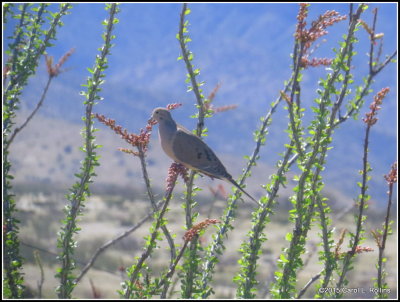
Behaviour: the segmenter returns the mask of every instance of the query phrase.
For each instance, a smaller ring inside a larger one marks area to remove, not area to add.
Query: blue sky
[[[208,94],[218,82],[223,84],[215,99],[216,105],[238,104],[240,109],[227,113],[218,115],[207,121],[210,132],[207,141],[219,152],[235,153],[239,156],[248,155],[253,150],[252,133],[259,124],[259,118],[265,114],[290,75],[291,54],[293,47],[293,34],[295,29],[298,4],[241,3],[199,4],[189,4],[192,13],[188,16],[190,24],[189,30],[192,41],[189,46],[195,55],[194,65],[201,70],[199,79],[205,81],[204,94]],[[179,3],[161,3],[143,4],[120,4],[121,11],[117,16],[120,21],[115,28],[115,46],[109,59],[106,81],[101,94],[105,99],[96,107],[96,111],[118,120],[125,127],[134,131],[143,127],[153,108],[179,101],[185,105],[174,113],[175,118],[190,129],[196,124],[188,116],[194,113],[194,94],[186,92],[186,71],[182,61],[177,61],[180,51],[176,36],[181,7]],[[86,78],[89,74],[85,68],[93,66],[94,58],[102,42],[101,35],[103,31],[101,23],[107,16],[104,4],[75,4],[70,14],[63,19],[64,26],[58,30],[56,45],[47,51],[57,59],[71,48],[75,48],[75,52],[65,66],[67,71],[59,76],[53,84],[41,113],[47,115],[78,122],[83,114],[82,98],[79,93]],[[396,157],[397,115],[397,64],[393,64],[377,78],[373,87],[375,91],[387,86],[392,89],[379,114],[381,118],[372,133],[371,160],[376,161],[377,178],[387,171]],[[328,166],[340,161],[355,172],[348,186],[353,186],[358,173],[353,167],[360,167],[359,163],[363,129],[362,121],[349,121],[344,128],[336,131],[338,142],[328,161]],[[372,4],[362,18],[370,25],[372,18],[372,8],[379,7],[377,31],[385,33],[383,55],[392,53],[397,47],[397,4],[392,3]],[[263,159],[273,166],[288,139],[284,131],[287,124],[287,113],[281,108],[274,119]],[[310,110],[319,78],[325,75],[324,67],[305,71],[302,94],[308,120],[312,115]],[[315,53],[315,57],[333,57],[331,47],[337,47],[348,23],[344,21],[328,29],[326,40]],[[23,100],[31,109],[37,101],[37,96],[43,88],[47,77],[43,61],[36,76],[31,80]],[[358,76],[367,70],[368,35],[360,30],[354,65]],[[327,10],[335,10],[342,14],[348,14],[348,4],[311,4],[308,24]],[[385,194],[384,181],[379,180],[380,198]],[[235,143],[223,144],[220,139],[221,135]],[[361,82],[362,78],[358,77],[355,82]],[[366,104],[371,103],[371,98],[366,100]]]

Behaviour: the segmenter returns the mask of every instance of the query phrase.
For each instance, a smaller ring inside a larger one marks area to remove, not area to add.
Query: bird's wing
[[[187,130],[180,126],[174,137],[173,146],[173,151],[176,158],[183,164],[189,166],[189,167],[202,173],[217,178],[229,178],[231,177],[221,162],[212,150],[198,137],[192,134]]]

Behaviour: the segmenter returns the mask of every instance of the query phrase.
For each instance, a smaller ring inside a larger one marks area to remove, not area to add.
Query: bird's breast
[[[162,148],[167,155],[172,159],[176,161],[176,158],[173,152],[172,144],[169,142],[161,138],[161,136],[160,135],[161,144]]]
[[[169,127],[169,125],[161,124],[159,127],[159,137],[161,144],[162,148],[167,155],[172,159],[175,161],[177,160],[174,154],[173,149],[173,143],[176,133],[176,127],[174,130],[173,127]]]

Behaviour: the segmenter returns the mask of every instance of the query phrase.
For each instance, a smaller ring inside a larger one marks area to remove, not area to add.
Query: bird
[[[169,157],[176,162],[180,163],[186,167],[200,173],[210,177],[228,181],[236,187],[253,201],[259,205],[257,201],[238,184],[227,171],[225,167],[209,146],[202,140],[181,125],[177,124],[172,117],[170,111],[161,107],[153,109],[152,115],[152,119],[158,123],[159,127],[159,136],[162,148]]]

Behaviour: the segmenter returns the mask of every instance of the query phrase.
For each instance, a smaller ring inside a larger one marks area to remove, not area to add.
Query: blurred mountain
[[[15,177],[13,184],[16,190],[42,192],[66,192],[76,180],[74,174],[78,172],[84,154],[79,149],[82,145],[82,138],[80,134],[82,125],[60,119],[46,117],[39,114],[31,122],[16,138],[10,149],[10,157],[12,164],[12,173]],[[128,196],[135,196],[140,199],[147,199],[140,163],[137,157],[123,153],[117,149],[123,147],[130,148],[127,144],[109,129],[96,122],[96,127],[101,129],[96,134],[96,142],[103,147],[97,150],[100,157],[100,166],[95,168],[96,174],[92,188],[98,193]],[[328,160],[337,160],[337,163],[328,163],[324,178],[326,185],[323,193],[329,197],[333,206],[343,209],[351,206],[353,197],[358,193],[355,184],[359,179],[357,165],[353,164],[351,159],[346,157],[337,158],[338,154],[333,153],[333,157]],[[164,153],[159,144],[156,126],[152,134],[149,151],[146,159],[153,188],[158,196],[163,194],[168,168],[172,162]],[[271,151],[268,144],[269,137],[266,148],[257,164],[252,171],[252,177],[248,179],[246,189],[258,199],[266,193],[261,186],[269,182],[269,176],[276,171],[269,163],[278,160],[279,156]],[[227,150],[232,149],[236,152],[222,152],[220,148],[215,148],[218,155],[233,176],[238,178],[246,164],[246,160],[238,154],[244,150],[237,150],[235,145],[238,141],[232,140],[228,137],[224,137]],[[207,177],[199,177],[195,183],[204,190],[199,194],[203,197],[210,198],[210,187],[216,188],[218,184],[222,184],[229,193],[231,185],[219,180],[212,180]],[[284,207],[290,206],[287,198],[291,194],[291,189],[296,183],[292,181],[295,168],[288,175],[288,183],[287,188],[281,188],[280,195]],[[372,196],[376,196],[381,183],[373,179],[370,184]],[[185,189],[182,180],[178,180],[176,192],[181,192]],[[21,111],[19,117],[20,123],[29,113],[25,111]],[[339,149],[339,153],[343,154],[343,145],[335,143],[335,149]],[[211,142],[217,139],[212,139],[205,138],[213,147],[218,145]],[[379,198],[373,198],[372,204],[379,205]],[[130,130],[137,133],[138,129]]]
[[[243,156],[251,154],[254,147],[253,131],[259,127],[261,118],[269,111],[270,103],[277,98],[285,80],[290,77],[291,54],[298,4],[223,4],[190,4],[189,31],[192,41],[188,45],[195,55],[193,64],[202,71],[198,81],[205,81],[202,92],[207,96],[218,83],[222,84],[215,98],[215,106],[238,104],[238,109],[216,115],[205,122],[210,134],[206,139],[237,177],[244,166]],[[188,128],[195,129],[196,121],[188,117],[196,112],[193,92],[187,92],[185,65],[182,61],[177,61],[180,51],[176,36],[181,4],[143,4],[122,4],[115,30],[115,38],[101,95],[105,99],[95,106],[95,111],[117,120],[119,124],[135,133],[144,127],[153,108],[176,102],[183,103],[182,107],[173,112],[175,119]],[[63,183],[71,181],[82,157],[77,148],[81,145],[80,129],[83,112],[83,99],[79,93],[89,74],[86,68],[92,67],[98,47],[102,44],[101,36],[102,30],[101,21],[107,16],[103,4],[75,4],[70,14],[63,21],[65,25],[59,29],[56,44],[47,51],[56,61],[73,46],[76,50],[66,64],[64,72],[54,80],[40,113],[16,140],[12,150],[14,173],[17,181],[48,182],[59,181]],[[397,101],[396,65],[392,64],[377,77],[372,88],[376,91],[386,86],[392,88],[379,113],[379,121],[371,133],[370,155],[373,177],[370,183],[371,194],[378,203],[386,200],[386,185],[382,176],[387,173],[397,154]],[[335,131],[333,149],[329,152],[324,176],[327,186],[352,198],[359,194],[356,182],[360,180],[358,172],[361,167],[364,126],[361,120],[348,121]],[[115,149],[125,144],[106,128],[98,133],[98,143],[105,146],[100,151],[104,159],[98,178],[98,182],[122,185],[132,184],[132,178],[140,174],[138,162]],[[259,184],[265,184],[288,139],[285,129],[289,120],[282,103],[273,119],[259,165],[264,168],[253,190],[259,190]],[[370,6],[364,17],[367,22],[371,22],[373,8],[379,6],[378,30],[385,33],[383,54],[392,53],[397,46],[397,27],[393,27],[397,19],[395,4],[383,3]],[[45,64],[42,62],[35,77],[31,79],[23,95],[21,121],[35,106],[47,79]],[[302,103],[306,109],[305,126],[313,118],[311,109],[318,85],[318,78],[325,77],[326,69],[308,69],[303,76]],[[368,69],[369,39],[365,32],[360,30],[354,63],[355,83],[362,83],[361,75]],[[332,48],[337,47],[347,26],[347,20],[329,28],[329,33],[315,53],[315,57],[333,57]],[[150,166],[158,183],[162,184],[169,162],[153,142],[149,157]],[[334,9],[343,15],[348,13],[348,4],[311,4],[309,18],[313,20],[328,9]],[[12,25],[5,28],[4,39],[11,34]],[[372,98],[371,94],[366,100],[365,113]],[[135,186],[144,186],[139,177]]]

